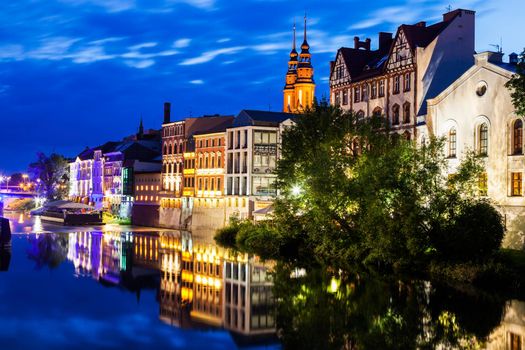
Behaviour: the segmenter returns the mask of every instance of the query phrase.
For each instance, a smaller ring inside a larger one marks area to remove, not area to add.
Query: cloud
[[[184,48],[190,45],[191,39],[187,38],[181,38],[183,39],[179,39],[174,42],[173,45],[174,48]]]
[[[224,48],[205,52],[200,55],[196,57],[183,60],[179,65],[193,65],[205,63],[210,61],[221,55],[227,55],[234,54],[246,48],[247,47],[241,46],[235,46],[237,47]]]
[[[193,80],[189,81],[190,84],[199,85],[205,84],[204,83],[204,81],[200,79],[195,79],[197,80]]]
[[[216,0],[172,0],[169,2],[176,3],[181,3],[189,5],[197,8],[210,10],[214,9],[215,1]]]
[[[143,48],[149,48],[157,46],[158,43],[156,42],[144,42],[146,43],[137,44],[129,47],[129,49],[133,51],[137,51]]]
[[[222,39],[218,39],[217,42],[218,43],[223,43],[231,41],[231,38],[220,38]]]
[[[61,2],[75,6],[84,6],[89,5],[103,8],[109,12],[119,12],[129,10],[135,8],[136,5],[134,0],[60,0]]]
[[[150,59],[146,60],[125,60],[124,62],[127,66],[135,68],[142,69],[147,68],[155,64],[155,61]]]

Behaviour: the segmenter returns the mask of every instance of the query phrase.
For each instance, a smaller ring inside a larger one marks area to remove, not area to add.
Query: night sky
[[[298,23],[299,41],[302,42],[302,19],[306,9],[309,19],[309,37],[317,87],[317,98],[327,94],[329,62],[340,46],[352,46],[354,35],[372,38],[372,46],[377,45],[377,31],[393,31],[402,23],[412,24],[422,20],[432,23],[440,20],[448,5],[476,10],[476,50],[495,49],[489,44],[499,44],[502,38],[504,53],[521,52],[525,42],[519,39],[519,26],[525,5],[522,0],[480,1],[391,0],[361,1],[199,0],[17,0],[0,2],[0,173],[25,170],[37,151],[56,152],[72,157],[88,146],[95,146],[109,140],[117,140],[136,131],[142,114],[146,128],[161,128],[163,101],[172,101],[172,119],[209,114],[236,114],[243,108],[280,110],[284,80],[291,43],[291,28],[295,17]]]

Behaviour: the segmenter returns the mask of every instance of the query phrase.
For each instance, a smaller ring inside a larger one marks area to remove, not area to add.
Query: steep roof
[[[292,118],[297,115],[292,113],[276,112],[265,111],[257,110],[242,110],[237,116],[233,122],[232,127],[252,126],[270,126],[277,127],[283,121],[287,119]]]

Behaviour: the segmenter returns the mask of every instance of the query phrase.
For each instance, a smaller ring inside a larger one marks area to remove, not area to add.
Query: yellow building
[[[290,53],[290,59],[288,65],[288,70],[286,76],[286,83],[283,92],[284,97],[283,104],[283,112],[299,113],[305,109],[311,107],[313,103],[315,95],[315,83],[313,77],[314,72],[311,62],[311,55],[309,51],[310,47],[307,40],[306,15],[304,21],[304,40],[301,46],[301,53],[297,54],[296,46],[295,23],[293,30],[293,41],[292,50]]]

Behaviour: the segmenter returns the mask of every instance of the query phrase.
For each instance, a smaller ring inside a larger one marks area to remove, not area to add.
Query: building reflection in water
[[[272,336],[275,332],[275,321],[273,309],[272,282],[267,272],[268,267],[256,259],[244,254],[232,255],[226,250],[214,245],[195,241],[189,232],[136,233],[104,232],[81,232],[69,234],[68,259],[74,264],[76,276],[89,276],[104,284],[109,284],[137,291],[143,288],[156,288],[160,307],[159,316],[164,323],[183,328],[192,328],[213,327],[224,328],[242,336]]]

